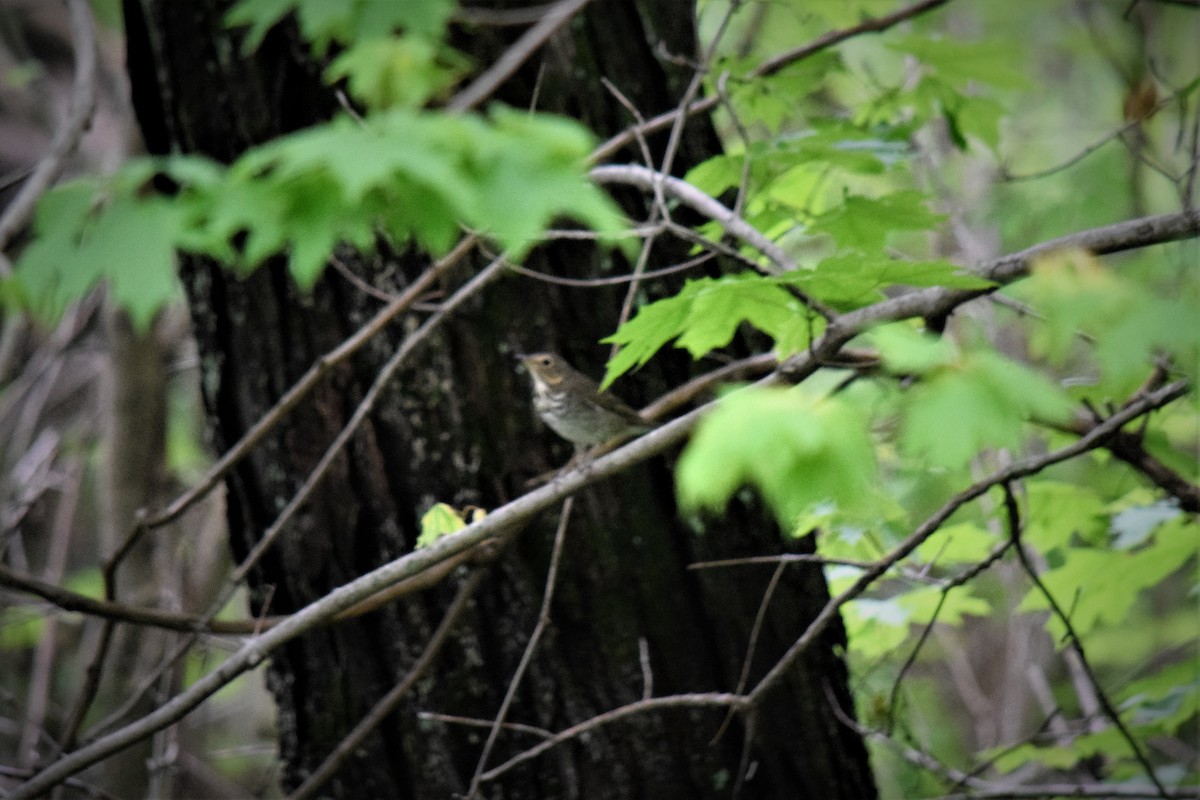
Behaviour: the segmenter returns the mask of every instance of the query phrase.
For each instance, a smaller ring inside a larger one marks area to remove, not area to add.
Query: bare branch
[[[558,744],[574,739],[600,727],[634,715],[670,708],[724,707],[729,706],[736,708],[741,706],[744,698],[736,694],[720,693],[695,693],[640,700],[598,715],[562,731],[551,738],[513,757],[507,761],[483,774],[482,781],[493,780],[519,764],[534,758]]]
[[[1200,236],[1200,209],[1134,219],[1074,233],[983,263],[975,269],[976,273],[999,284],[1006,284],[1027,276],[1034,259],[1060,250],[1082,248],[1099,255],[1115,253]],[[995,288],[972,290],[930,288],[915,291],[846,313],[831,322],[825,332],[807,353],[792,358],[783,368],[784,374],[793,369],[804,371],[811,369],[811,358],[830,355],[856,335],[880,323],[915,318],[929,318],[948,315],[958,306],[974,298],[990,294]]]
[[[339,743],[337,747],[316,770],[307,777],[303,783],[288,796],[288,800],[304,800],[314,795],[346,762],[363,741],[389,715],[396,709],[417,681],[427,672],[448,639],[450,633],[468,606],[468,602],[480,584],[486,572],[483,568],[476,568],[462,584],[444,614],[441,622],[426,644],[420,656],[397,685],[380,699],[371,710]]]
[[[542,15],[538,22],[531,27],[501,56],[481,75],[468,86],[457,94],[445,105],[450,111],[466,111],[472,109],[487,98],[531,56],[556,31],[584,8],[591,0],[560,0]]]
[[[796,268],[795,262],[777,245],[720,202],[683,180],[638,165],[607,165],[593,168],[589,175],[598,184],[617,183],[631,185],[649,192],[660,186],[664,192],[707,217],[721,224],[727,232],[759,251],[768,258],[771,266],[761,268],[768,273],[785,272]]]
[[[1068,615],[1041,579],[1020,537],[1022,527],[1018,505],[1010,484],[1007,480],[1003,485],[1005,496],[1005,508],[1009,518],[1010,538],[1015,547],[1016,555],[1022,567],[1065,629],[1068,645],[1075,654],[1101,708],[1117,729],[1161,797],[1168,798],[1167,791],[1137,740],[1125,723],[1116,707],[1103,689],[1088,659],[1081,640],[1078,636]]]
[[[467,800],[477,796],[483,772],[517,691],[539,642],[550,619],[550,608],[557,583],[557,576],[574,498],[570,495],[564,501],[554,539],[541,605],[536,623],[509,684],[477,762],[476,768],[466,795]]]
[[[787,66],[801,61],[851,38],[864,34],[882,32],[902,22],[946,4],[950,0],[924,0],[885,16],[869,19],[857,25],[829,32],[819,37],[808,44],[773,57],[761,63],[746,76],[749,80],[773,74]],[[685,109],[675,109],[655,117],[606,141],[593,151],[592,160],[597,162],[609,157],[634,140],[637,136],[659,131],[674,124],[677,117],[707,112],[716,107],[720,101],[719,95],[713,95],[689,103]]]
[[[61,173],[67,159],[76,149],[94,111],[96,94],[95,89],[98,65],[93,15],[88,0],[67,0],[72,38],[75,51],[75,65],[73,85],[67,119],[52,141],[49,151],[36,166],[22,187],[0,216],[0,252],[6,249],[14,236],[28,221],[37,202]],[[0,260],[0,276],[8,275],[8,267],[4,260]]]
[[[467,236],[452,251],[425,271],[408,289],[381,310],[357,331],[331,351],[323,356],[281,397],[274,407],[251,427],[205,474],[200,480],[161,511],[147,516],[141,527],[152,529],[173,521],[202,497],[268,433],[334,366],[350,357],[396,317],[410,307],[431,286],[452,267],[459,262],[476,243],[475,237]],[[131,536],[118,551],[118,555],[132,546],[137,540]]]
[[[1129,422],[1186,394],[1188,387],[1187,382],[1179,381],[1144,396],[1111,416],[1087,434],[1072,444],[1046,454],[1018,461],[978,482],[955,495],[902,542],[858,578],[851,586],[829,601],[804,632],[749,694],[748,699],[751,704],[762,702],[765,695],[780,682],[799,657],[832,622],[841,606],[863,593],[876,579],[909,554],[934,533],[959,508],[982,495],[990,489],[1039,472],[1047,467],[1101,446],[1106,437]]]

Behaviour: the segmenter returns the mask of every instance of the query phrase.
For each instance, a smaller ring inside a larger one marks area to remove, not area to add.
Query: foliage
[[[924,17],[871,43],[859,40],[762,75],[757,60],[896,5],[873,0],[761,6],[714,2],[704,4],[704,22],[734,10],[706,88],[726,101],[717,115],[727,152],[691,169],[685,180],[712,197],[736,196],[740,216],[783,248],[793,267],[777,273],[745,271],[688,280],[677,293],[643,304],[604,341],[618,346],[604,385],[675,346],[696,359],[733,359],[743,334],[768,343],[779,359],[808,356],[847,312],[868,320],[842,348],[856,352],[854,363],[820,362],[799,386],[742,386],[729,390],[699,423],[676,465],[676,492],[684,513],[713,516],[749,489],[764,498],[786,536],[815,536],[834,593],[854,588],[870,565],[882,565],[879,578],[842,608],[863,720],[895,722],[920,746],[956,748],[966,771],[1008,773],[1024,767],[1067,773],[1098,757],[1112,780],[1146,779],[1134,742],[1184,735],[1199,725],[1192,617],[1199,527],[1136,460],[1117,456],[1112,435],[1072,457],[962,495],[1003,470],[1073,442],[1148,386],[1179,378],[1194,385],[1200,356],[1196,244],[1187,242],[1115,258],[1073,248],[1040,255],[1022,280],[1000,287],[960,256],[996,230],[995,252],[1013,251],[1083,227],[1179,207],[1190,156],[1164,144],[1186,137],[1183,111],[1166,109],[1137,130],[1155,168],[1136,179],[1116,144],[1031,182],[993,182],[1014,164],[1054,164],[1079,155],[1081,127],[1107,132],[1126,124],[1119,116],[1059,98],[1102,97],[1115,109],[1129,88],[1111,75],[1100,45],[1081,43],[1065,2],[1036,26],[998,4],[977,4],[968,15],[980,37],[951,36],[952,25]],[[617,209],[583,174],[593,136],[576,122],[494,106],[487,114],[452,114],[424,109],[453,89],[468,65],[443,39],[454,5],[444,0],[241,0],[228,15],[252,51],[289,15],[327,65],[325,75],[366,110],[263,144],[228,166],[195,156],[133,161],[113,175],[64,182],[41,199],[30,242],[0,294],[51,318],[101,281],[142,328],[176,295],[175,253],[201,253],[245,274],[282,257],[297,285],[312,291],[339,243],[370,251],[379,235],[444,254],[466,228],[483,233],[519,260],[560,216],[570,216],[607,235],[620,227]],[[1099,676],[1094,684],[1051,674],[1053,698],[1023,721],[1080,721],[1080,730],[1021,742],[964,742],[971,721],[932,686],[979,656],[969,648],[991,626],[1038,630],[1047,650],[1085,652]],[[1194,482],[1200,416],[1192,395],[1127,426],[1147,459]],[[880,303],[918,289],[942,289],[984,298],[959,307],[949,321],[869,316]],[[1194,55],[1164,54],[1158,80],[1179,87],[1177,109],[1194,108],[1199,64]],[[885,760],[889,794],[944,793],[952,782]],[[481,517],[439,502],[422,517],[421,548]],[[10,617],[0,648],[24,648],[39,636],[38,620]],[[1197,766],[1157,754],[1154,773],[1176,784],[1195,783]],[[1087,717],[1091,692],[1111,695],[1131,738],[1106,717]],[[1061,47],[1082,63],[1060,87]],[[950,722],[926,734],[911,708]],[[1161,25],[1166,44],[1181,49],[1180,25]],[[1162,8],[1167,20],[1195,20],[1188,10]],[[1039,128],[1066,130],[1058,142],[1028,132]],[[722,235],[714,221],[697,229],[711,239]],[[761,255],[742,242],[742,256],[757,264]],[[1037,88],[1054,80],[1057,98]]]
[[[421,532],[416,543],[416,548],[420,549],[429,546],[445,535],[462,530],[470,523],[477,521],[486,516],[486,512],[482,509],[471,507],[460,511],[445,503],[434,503],[421,519]]]
[[[1116,407],[1143,385],[1157,364],[1194,383],[1200,356],[1195,243],[1187,243],[1112,261],[1078,249],[1047,253],[1034,261],[1029,278],[999,289],[1012,309],[956,319],[949,335],[939,335],[911,321],[873,327],[850,344],[871,349],[880,367],[854,380],[841,370],[824,369],[798,389],[745,389],[732,393],[703,420],[677,465],[678,493],[685,508],[719,510],[745,486],[753,487],[774,510],[785,530],[801,534],[817,529],[818,550],[828,558],[873,561],[884,556],[954,492],[1003,463],[1072,441],[1058,431],[1091,408]],[[725,60],[728,153],[693,168],[687,179],[713,195],[736,191],[746,219],[785,245],[797,268],[778,276],[743,274],[689,283],[680,294],[645,305],[607,340],[621,346],[605,378],[609,382],[672,344],[701,359],[725,348],[741,325],[768,335],[780,359],[805,352],[827,322],[782,287],[793,287],[836,312],[865,308],[908,287],[988,290],[987,282],[940,259],[929,244],[948,227],[933,207],[955,209],[954,186],[929,181],[924,152],[942,147],[937,182],[982,164],[1035,154],[1053,164],[1082,148],[1077,139],[1045,152],[1041,141],[1006,134],[1005,127],[1049,113],[1032,74],[1043,65],[1012,58],[1014,16],[977,9],[985,39],[950,39],[917,23],[912,32],[887,36],[882,48],[848,48],[785,68],[767,79],[738,81],[757,61],[741,52]],[[944,630],[962,626],[968,617],[1000,619],[1010,603],[1017,618],[1038,620],[1059,649],[1073,643],[1046,593],[1067,611],[1073,630],[1104,669],[1144,664],[1164,649],[1186,646],[1187,627],[1134,648],[1108,648],[1105,638],[1144,624],[1155,598],[1187,589],[1186,568],[1196,563],[1200,533],[1194,517],[1136,484],[1139,478],[1098,450],[1024,480],[1020,487],[1021,543],[1041,566],[1041,586],[1003,587],[988,572],[962,587],[947,582],[1004,554],[1010,521],[1004,500],[995,491],[965,505],[872,588],[844,608],[852,655],[865,688],[880,671],[892,675],[914,646],[913,632],[935,624]],[[1013,208],[1001,186],[996,202],[960,214],[955,226],[1003,219],[1010,249],[1080,228],[1079,193],[1067,189],[1087,167],[1107,181],[1094,194],[1118,197],[1109,152],[1046,177]],[[1148,670],[1155,692],[1116,693],[1138,741],[1197,725],[1195,671],[1171,659]],[[1098,753],[1110,762],[1114,779],[1146,777],[1121,731],[1101,724],[1102,732],[976,754],[1002,772],[1035,762],[1063,772]],[[1141,425],[1148,449],[1186,477],[1198,474],[1195,403],[1167,409]],[[819,5],[809,17],[782,9],[761,12],[760,29],[802,40],[832,12]],[[1175,184],[1152,183],[1148,195],[1168,211],[1187,174],[1186,153],[1157,150]],[[1191,93],[1200,62],[1164,56],[1183,97]],[[862,570],[841,566],[827,569],[834,593],[852,586]],[[1155,120],[1157,143],[1171,142],[1183,119]],[[1196,767],[1163,764],[1163,775],[1185,783]],[[911,656],[936,669],[937,648],[917,645]],[[908,693],[921,692],[918,679],[907,677]],[[711,3],[713,18],[727,6]]]
[[[381,231],[399,243],[413,240],[433,253],[445,253],[465,224],[491,236],[518,259],[555,216],[572,215],[603,231],[615,231],[619,215],[612,203],[582,176],[582,162],[591,141],[580,126],[561,119],[519,113],[496,107],[488,117],[421,113],[399,109],[374,115],[360,124],[345,116],[255,148],[227,168],[197,156],[132,162],[111,178],[85,178],[58,186],[40,204],[35,227],[37,238],[17,262],[13,292],[42,313],[52,315],[106,277],[116,298],[142,326],[174,293],[174,253],[177,249],[210,255],[246,273],[285,253],[292,277],[307,290],[318,280],[335,245],[343,241],[369,251]],[[177,188],[174,198],[148,191],[150,179],[167,177]]]
[[[133,161],[108,178],[86,177],[57,186],[40,203],[34,226],[35,239],[16,264],[15,278],[2,293],[50,318],[106,278],[118,303],[143,327],[177,291],[174,254],[178,250],[207,255],[246,273],[274,257],[286,254],[291,275],[301,287],[311,290],[339,242],[369,252],[382,232],[399,246],[412,241],[434,254],[447,252],[464,225],[492,238],[518,260],[553,219],[567,215],[609,234],[617,230],[621,215],[610,199],[584,178],[583,165],[593,139],[583,127],[569,120],[494,107],[488,115],[462,115],[400,107],[383,109],[360,120],[344,116],[253,148],[227,168],[197,155]],[[254,0],[234,9],[232,21],[252,24],[246,43],[257,44],[277,19],[297,6],[302,27],[318,48],[332,41],[365,41],[364,47],[391,47],[394,40],[377,34],[402,25],[427,37],[440,33],[449,10],[441,3],[329,2]],[[332,74],[369,87],[376,100],[394,90],[349,50],[333,63]]]

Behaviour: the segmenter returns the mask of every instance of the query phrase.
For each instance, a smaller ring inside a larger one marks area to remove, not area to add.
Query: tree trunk
[[[254,613],[286,613],[413,547],[421,514],[435,501],[492,508],[520,494],[529,478],[565,463],[571,451],[533,418],[526,379],[513,369],[512,348],[558,350],[584,372],[599,375],[605,354],[596,341],[613,330],[625,287],[570,289],[512,275],[495,283],[418,349],[311,499],[249,579]],[[649,676],[654,695],[733,690],[772,566],[688,571],[693,561],[792,549],[763,514],[743,508],[699,534],[681,520],[674,505],[670,459],[660,459],[580,494],[570,521],[551,619],[507,718],[553,732],[642,697]],[[749,735],[739,722],[713,743],[725,709],[682,709],[636,715],[554,748],[485,786],[488,798],[728,797],[743,765],[753,765],[742,797],[869,798],[875,794],[863,742],[835,719],[829,697],[850,708],[839,630],[829,632],[794,670]],[[280,25],[251,59],[232,58],[239,44],[220,22],[226,4],[217,0],[125,0],[130,72],[138,117],[152,152],[200,152],[227,161],[254,144],[329,117],[337,103],[291,24]],[[549,514],[524,530],[492,566],[429,675],[361,747],[325,789],[330,796],[444,798],[466,791],[487,733],[483,729],[417,719],[420,711],[493,719],[537,619],[557,517]],[[332,271],[304,296],[277,264],[240,279],[211,263],[187,257],[183,274],[202,360],[204,392],[215,450],[232,444],[314,362],[378,309],[378,303]],[[284,787],[295,787],[412,666],[465,575],[458,571],[434,589],[300,638],[272,656],[269,682],[277,700]],[[691,2],[605,0],[561,30],[500,94],[512,106],[528,107],[537,85],[537,107],[578,117],[603,136],[628,125],[629,115],[598,80],[609,78],[647,117],[676,106],[696,51]],[[324,381],[227,480],[231,545],[236,558],[245,555],[300,486],[406,332],[397,324]],[[775,591],[757,645],[751,680],[761,675],[796,638],[829,595],[819,570],[792,565]],[[577,243],[542,247],[526,263],[531,269],[579,278],[603,273],[610,255]],[[688,378],[691,363],[669,353],[616,387],[631,402],[645,401]],[[343,257],[365,280],[399,290],[428,264],[424,255]],[[520,33],[519,28],[458,30],[455,43],[484,66]],[[707,122],[690,124],[675,172],[718,150],[718,142]],[[526,732],[504,732],[488,766],[538,742]],[[655,263],[672,263],[684,250],[676,244],[655,249]],[[448,277],[448,291],[478,266],[476,262]],[[655,297],[678,288],[660,281],[647,289]]]

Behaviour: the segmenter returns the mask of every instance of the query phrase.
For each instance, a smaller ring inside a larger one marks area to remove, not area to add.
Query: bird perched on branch
[[[601,391],[596,383],[570,366],[565,360],[555,354],[543,352],[519,355],[519,359],[531,376],[533,384],[533,404],[540,418],[559,435],[580,447],[603,443],[620,436],[647,431],[651,427],[639,414],[614,395]]]

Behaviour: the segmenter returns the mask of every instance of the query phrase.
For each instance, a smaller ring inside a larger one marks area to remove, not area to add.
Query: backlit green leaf
[[[735,491],[746,485],[756,487],[773,509],[783,529],[791,531],[802,514],[819,504],[831,503],[844,512],[858,512],[872,506],[875,457],[865,418],[857,409],[839,397],[810,397],[801,390],[747,388],[729,395],[701,422],[678,462],[676,478],[680,504],[686,509],[721,510]]]

